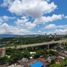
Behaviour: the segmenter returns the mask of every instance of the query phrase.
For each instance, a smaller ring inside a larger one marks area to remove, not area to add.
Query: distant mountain
[[[7,34],[0,34],[0,38],[12,37],[15,37],[19,35]]]
[[[0,34],[0,38],[4,38],[13,37],[35,37],[39,35],[20,35],[8,34]]]

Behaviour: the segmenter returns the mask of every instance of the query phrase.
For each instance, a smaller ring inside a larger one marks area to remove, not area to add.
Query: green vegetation
[[[18,62],[16,61],[23,59],[21,58],[26,58],[30,59],[31,55],[32,56],[36,59],[37,58],[41,55],[43,55],[45,59],[46,58],[49,56],[55,56],[59,55],[58,52],[52,51],[51,49],[49,50],[45,48],[37,47],[35,49],[33,48],[19,49],[17,49],[13,48],[15,49],[8,48],[6,51],[6,55],[4,57],[0,57],[0,64],[12,64]],[[63,60],[62,59],[61,64],[55,64],[55,59],[53,59],[49,67],[64,67],[67,63],[67,58]],[[30,52],[36,52],[36,54],[30,54]]]
[[[23,57],[28,58],[30,57],[30,55],[29,51],[25,49],[26,50],[21,49],[23,50],[17,49],[12,49],[10,48],[6,50],[6,55],[4,57],[0,57],[0,64],[5,64],[6,63],[10,64],[14,63],[23,58]]]
[[[62,60],[60,64],[55,64],[57,63],[50,64],[50,66],[48,67],[66,67],[67,65],[67,58],[63,60]]]
[[[46,48],[40,47],[36,47],[35,50],[32,46],[32,48],[20,49],[14,49],[16,48],[13,49],[10,48],[6,50],[6,55],[4,57],[0,57],[0,64],[4,64],[9,63],[7,64],[12,64],[18,61],[19,60],[20,60],[25,57],[25,58],[29,58],[28,59],[32,56],[35,58],[36,58],[40,55],[43,55],[45,58],[49,56],[49,55],[52,56],[57,56],[58,54],[58,52],[53,51],[49,49],[49,50]],[[46,42],[54,40],[56,41],[62,39],[66,39],[67,37],[67,36],[62,36],[64,37],[60,36],[56,36],[50,35],[51,36],[47,35],[46,36],[44,35],[40,35],[38,36],[23,37],[18,37],[4,38],[0,38],[0,45],[1,43],[0,47],[7,46],[15,46],[16,47],[17,45],[21,45],[30,44],[37,43]],[[56,65],[55,60],[53,60],[49,67],[64,67],[67,63],[67,58],[63,60],[62,60],[61,64],[57,64]],[[67,45],[66,47],[67,43],[63,43],[62,47],[64,47],[64,50],[67,50]],[[61,51],[63,50],[59,48],[61,47],[57,46],[55,49],[60,52]],[[36,52],[36,54],[32,55],[31,56],[30,52]]]
[[[0,57],[0,63],[3,64],[7,63],[10,64],[17,62],[17,61],[22,59],[23,58],[28,58],[29,59],[32,55],[35,59],[36,58],[40,55],[44,55],[45,56],[43,57],[48,56],[48,51],[46,49],[38,48],[34,49],[30,48],[26,49],[12,49],[10,48],[6,50],[6,55],[4,57]],[[37,53],[35,54],[33,54],[33,55],[29,53],[32,51]]]
[[[50,67],[61,67],[61,65],[59,64],[54,64],[50,65]]]
[[[65,37],[63,37],[59,35],[35,35],[37,36],[33,35],[31,36],[26,36],[22,37],[24,36],[18,37],[20,36],[16,37],[6,38],[0,38],[0,43],[1,45],[0,46],[10,46],[23,45],[28,44],[39,43],[46,42],[54,40],[56,41],[67,37],[63,36]]]

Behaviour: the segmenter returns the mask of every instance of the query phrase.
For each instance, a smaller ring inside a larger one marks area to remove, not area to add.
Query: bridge
[[[67,41],[67,39],[65,40],[53,41],[40,43],[33,44],[23,45],[12,46],[8,47],[4,47],[5,49],[10,48],[14,48],[18,49],[23,48],[33,47],[42,46],[46,45],[47,47],[47,45],[56,44],[66,43]]]
[[[4,47],[0,48],[2,50],[1,54],[2,52],[2,56],[4,56],[6,51],[6,49],[10,48],[15,49],[13,48],[18,49],[23,48],[36,47],[43,46],[47,46],[49,50],[51,44],[58,44],[58,45],[62,43],[67,43],[67,39],[65,40],[53,41],[40,43],[32,44],[24,45],[20,45],[14,46]]]

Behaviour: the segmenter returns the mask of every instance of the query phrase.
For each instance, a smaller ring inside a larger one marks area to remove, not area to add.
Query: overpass
[[[5,49],[10,48],[17,48],[15,49],[23,48],[34,47],[46,45],[47,47],[47,45],[56,44],[66,43],[67,41],[67,39],[65,40],[53,41],[40,43],[32,44],[22,45],[12,46],[8,47],[4,47]]]
[[[13,48],[17,49],[24,48],[34,47],[45,46],[45,44],[48,48],[49,49],[51,44],[58,44],[58,45],[62,43],[67,43],[67,39],[65,40],[53,41],[40,43],[33,44],[23,45],[12,46],[8,47],[4,47],[0,48],[1,55],[2,57],[5,56],[6,50],[6,49],[10,48],[15,49]]]

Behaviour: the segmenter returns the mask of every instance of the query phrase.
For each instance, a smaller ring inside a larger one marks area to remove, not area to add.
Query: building
[[[0,48],[0,57],[4,57],[5,55],[6,49],[4,48]]]

